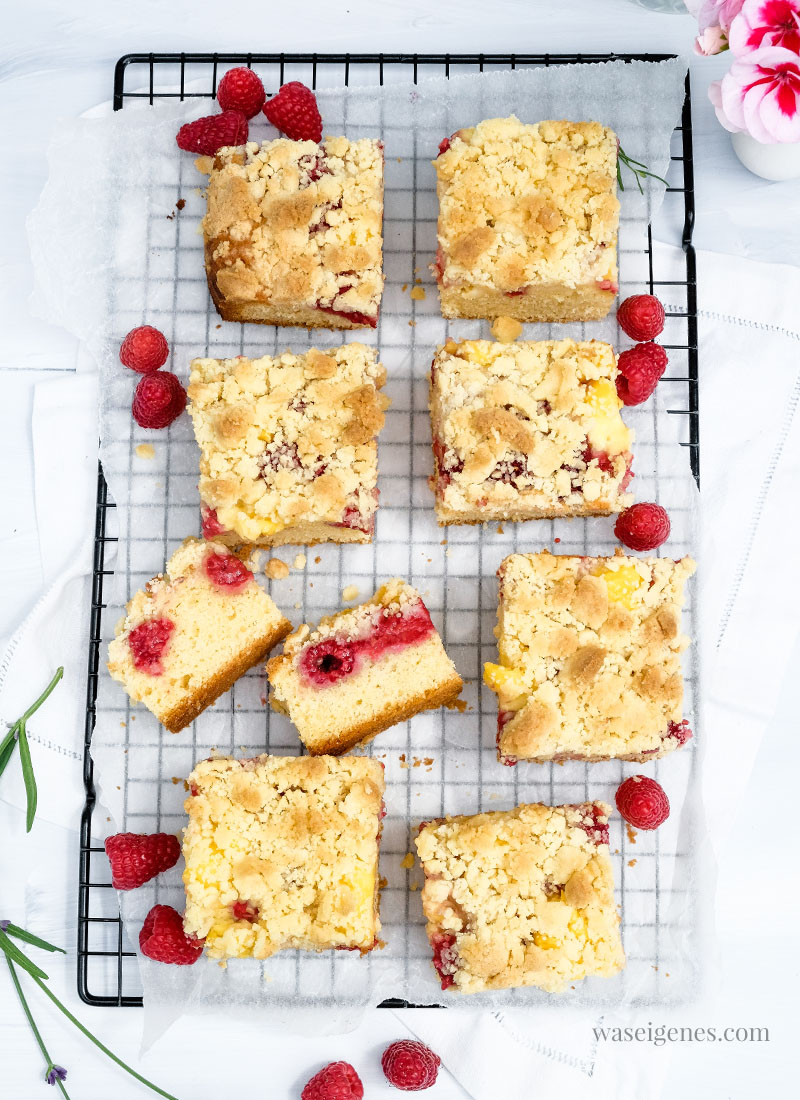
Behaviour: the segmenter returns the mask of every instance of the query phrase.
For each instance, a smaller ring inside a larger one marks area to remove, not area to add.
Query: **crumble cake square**
[[[608,977],[620,971],[625,964],[614,897],[607,822],[611,807],[600,801],[573,805],[526,804],[510,810],[447,818],[422,825],[415,843],[425,879],[421,897],[433,959],[443,989],[469,993],[534,985],[548,992],[562,992],[568,984],[592,975]]]
[[[343,137],[329,137],[320,143],[283,139],[220,149],[212,163],[207,192],[207,212],[203,222],[206,268],[209,290],[218,312],[226,320],[296,326],[347,329],[376,327],[382,290],[383,143],[366,138],[352,142]]]
[[[668,754],[692,737],[682,714],[683,686],[681,655],[690,640],[680,632],[684,584],[695,569],[693,559],[637,558],[618,553],[613,557],[557,556],[546,552],[509,555],[498,569],[499,589],[498,628],[499,664],[485,664],[484,681],[498,695],[498,755],[502,762],[618,759],[641,762]]]
[[[153,578],[128,603],[124,619],[117,625],[115,637],[108,646],[108,671],[120,683],[133,702],[142,702],[170,732],[179,732],[273,648],[291,629],[291,624],[256,582],[252,572],[221,543],[189,538],[170,558],[163,573]]]
[[[633,501],[626,491],[631,477],[633,434],[619,416],[622,405],[615,388],[617,369],[612,347],[600,341],[578,342],[568,339],[507,344],[483,340],[449,341],[437,350],[431,366],[430,405],[435,472],[432,481],[439,524],[603,515],[621,511]]]
[[[282,653],[267,663],[268,677],[273,690],[270,699],[273,708],[287,714],[297,728],[302,742],[311,754],[341,753],[421,711],[455,703],[463,683],[446,651],[417,590],[396,578],[383,585],[367,603],[321,620],[316,629],[304,624],[286,639]]]
[[[435,164],[439,202],[438,251],[433,270],[439,284],[441,311],[446,318],[492,318],[507,316],[523,322],[557,322],[595,320],[607,316],[618,290],[616,255],[619,207],[617,196],[617,135],[597,122],[545,121],[527,125],[513,116],[503,119],[491,119],[458,131],[442,142]]]
[[[380,392],[387,376],[373,349],[356,342],[341,347],[259,358],[195,359],[191,366],[188,409],[201,452],[199,490],[203,507],[203,532],[232,544],[279,545],[288,543],[371,542],[377,505],[377,436],[383,425],[388,399]]]
[[[288,947],[320,952],[331,948],[359,950],[364,954],[376,947],[380,929],[378,860],[382,828],[384,783],[383,765],[367,757],[283,757],[264,755],[251,759],[213,758],[196,765],[187,782],[190,793],[184,805],[189,818],[183,836],[186,932],[205,940],[206,954],[212,958],[265,958]]]

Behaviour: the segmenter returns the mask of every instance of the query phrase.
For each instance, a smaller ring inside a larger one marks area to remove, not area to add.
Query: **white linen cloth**
[[[701,625],[705,643],[705,736],[704,790],[710,836],[716,846],[723,844],[731,810],[746,786],[761,736],[772,713],[800,619],[800,592],[788,573],[796,559],[797,515],[791,504],[800,473],[800,423],[796,414],[800,392],[799,325],[793,313],[800,296],[800,270],[703,253],[698,256],[700,299],[701,449],[703,536],[700,558]],[[89,375],[38,386],[34,414],[37,510],[47,591],[0,661],[0,717],[13,722],[61,662],[67,671],[56,700],[31,723],[32,751],[41,794],[40,817],[75,826],[82,797],[79,762],[83,728],[90,552],[95,482],[96,395]],[[553,1086],[564,1097],[658,1097],[666,1065],[646,1043],[621,1047],[594,1041],[592,1013],[571,1013],[555,1008],[521,1013],[458,1015],[430,1010],[398,1013],[399,1021],[437,1049],[450,1072],[476,1100],[497,1100],[498,1066],[503,1065],[503,1100],[527,1100],[533,1088],[544,1095]],[[22,807],[24,800],[12,763],[3,779],[0,797]],[[626,1023],[621,1016],[602,1020],[603,1027]]]

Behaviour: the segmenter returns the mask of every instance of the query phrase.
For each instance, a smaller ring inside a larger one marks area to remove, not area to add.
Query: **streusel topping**
[[[537,554],[515,554],[505,559],[498,572],[501,588],[497,634],[500,664],[486,664],[485,681],[498,695],[499,711],[507,717],[500,736],[501,751],[508,756],[529,757],[564,755],[611,757],[662,751],[671,723],[681,721],[683,686],[680,654],[690,641],[679,628],[684,584],[696,567],[689,557],[676,561],[664,558],[554,556],[545,551]]]
[[[615,385],[617,370],[612,347],[600,341],[578,342],[567,339],[558,341],[495,343],[485,340],[450,342],[436,352],[431,371],[431,407],[438,478],[437,491],[447,509],[454,512],[488,504],[519,504],[544,510],[580,508],[585,503],[622,509],[631,499],[625,495],[633,434],[622,421]]]
[[[201,762],[187,780],[192,794],[184,804],[190,820],[184,834],[186,905],[184,922],[187,932],[206,938],[206,952],[212,957],[267,957],[283,947],[300,946],[320,950],[339,945],[371,948],[380,925],[375,912],[379,823],[384,785],[382,765],[368,758],[296,757],[261,756],[252,760],[214,759]]]
[[[202,223],[213,274],[219,291],[227,300],[266,301],[278,305],[303,305],[376,318],[383,285],[382,264],[383,152],[380,141],[366,139],[351,142],[342,136],[318,143],[281,138],[261,145],[251,142],[242,148],[222,148],[215,158],[208,185],[208,211]]]
[[[357,342],[323,352],[313,348],[301,356],[288,352],[276,357],[193,360],[189,388],[189,409],[201,454],[199,490],[203,502],[215,509],[220,524],[250,542],[299,523],[324,522],[369,528],[377,505],[377,435],[383,425],[388,400],[380,392],[386,374],[373,349]]]
[[[443,282],[447,287],[467,283],[513,292],[533,284],[558,284],[571,287],[615,278],[619,202],[616,197],[617,136],[597,122],[546,121],[526,125],[513,116],[503,119],[490,119],[452,135],[449,147],[436,160],[440,212],[438,229]]]
[[[613,882],[608,845],[597,841],[612,808],[601,802],[569,806],[522,805],[513,810],[450,818],[424,826],[415,842],[425,875],[422,902],[432,942],[443,935],[451,941],[449,975],[461,992],[529,985],[558,992],[570,981],[592,974],[611,975],[624,965],[613,895]]]

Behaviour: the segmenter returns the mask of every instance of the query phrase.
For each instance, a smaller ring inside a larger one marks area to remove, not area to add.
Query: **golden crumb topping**
[[[323,522],[370,528],[377,505],[377,435],[382,427],[388,401],[380,392],[386,374],[373,349],[356,342],[322,352],[313,348],[301,356],[288,352],[273,358],[197,359],[192,362],[189,390],[189,410],[201,452],[199,492],[203,502],[215,509],[220,523],[248,542],[303,523]]]
[[[377,917],[379,837],[384,781],[381,763],[364,757],[276,757],[265,755],[251,760],[213,759],[200,762],[187,780],[191,793],[185,804],[189,819],[184,835],[186,905],[184,924],[187,932],[206,939],[206,951],[211,958],[248,957],[264,958],[289,946],[319,951],[338,946],[371,949],[381,925]]]
[[[203,225],[210,279],[225,300],[247,302],[259,301],[288,306],[302,305],[376,318],[382,289],[383,150],[380,141],[365,139],[352,142],[341,136],[318,143],[281,138],[261,145],[251,142],[242,148],[221,148],[214,161],[207,190],[208,208]]]
[[[415,843],[426,879],[421,896],[428,932],[443,983],[465,993],[532,985],[550,992],[560,992],[570,982],[592,975],[611,976],[624,966],[607,838],[608,805],[598,802],[570,806],[522,805],[513,810],[450,818],[424,825]]]
[[[501,344],[483,340],[450,342],[437,350],[432,366],[430,399],[436,462],[437,506],[447,517],[482,509],[498,515],[506,508],[513,515],[539,512],[571,514],[589,508],[598,511],[620,511],[632,500],[624,491],[628,482],[633,434],[622,421],[615,383],[618,368],[610,345],[599,341],[578,342],[569,340]]]
[[[501,755],[540,760],[558,758],[645,758],[662,755],[682,743],[672,726],[682,721],[683,683],[680,654],[690,642],[680,629],[684,584],[696,567],[689,557],[676,561],[666,558],[556,556],[546,552],[508,556],[501,565],[498,628],[499,664],[487,663],[483,679],[497,695],[501,722],[499,745]]]
[[[616,243],[619,203],[616,197],[617,139],[613,132],[596,122],[545,121],[528,125],[513,117],[488,120],[453,134],[449,147],[435,160],[440,208],[438,231],[442,285],[480,285],[511,293],[534,284],[558,284],[569,287],[616,279]]]

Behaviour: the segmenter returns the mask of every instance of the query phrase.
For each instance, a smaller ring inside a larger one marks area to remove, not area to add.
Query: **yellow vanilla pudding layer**
[[[153,578],[128,603],[125,617],[118,625],[108,651],[108,668],[111,676],[121,684],[133,703],[142,702],[168,730],[177,733],[271,650],[291,629],[291,625],[241,562],[222,543],[189,538],[170,558],[163,573]],[[209,562],[220,565],[223,583],[233,561],[235,584],[216,583],[209,574]]]
[[[620,512],[633,501],[626,488],[630,477],[632,433],[620,417],[621,402],[616,391],[617,364],[611,346],[603,342],[564,340],[502,344],[483,340],[457,342],[450,340],[437,350],[431,367],[430,404],[435,470],[432,482],[439,524],[599,515]]]
[[[611,806],[598,802],[572,806],[522,805],[513,810],[450,818],[425,824],[415,842],[425,878],[421,899],[442,988],[467,993],[532,985],[549,992],[562,992],[571,983],[592,975],[610,978],[625,966],[616,907],[607,826]]]
[[[487,120],[456,132],[435,162],[439,202],[437,273],[442,313],[447,318],[492,318],[507,316],[522,322],[554,322],[596,320],[607,315],[617,294],[617,239],[619,215],[616,134],[596,122],[546,121],[528,124],[514,117]]]
[[[506,558],[499,569],[500,595],[497,630],[499,662],[485,664],[484,681],[498,695],[499,727],[498,748],[501,756],[542,762],[563,759],[603,760],[612,758],[644,761],[664,755],[680,746],[690,735],[682,725],[683,680],[680,655],[690,641],[680,630],[685,581],[696,570],[693,560],[661,558],[555,556],[545,551],[535,554],[516,554]]]
[[[357,744],[367,742],[383,730],[422,711],[455,703],[463,684],[436,631],[418,591],[397,578],[384,584],[367,603],[322,620],[315,629],[305,624],[286,639],[282,653],[269,660],[267,670],[272,692],[269,699],[274,709],[288,714],[308,751],[313,754],[345,752]],[[399,644],[380,647],[397,625]]]
[[[204,505],[213,512],[224,541],[261,545],[325,542],[371,542],[377,505],[377,436],[384,423],[384,412],[389,402],[380,392],[387,376],[373,349],[356,342],[342,347],[250,359],[242,356],[228,360],[195,359],[191,368],[188,408],[201,454],[199,492]]]
[[[288,947],[320,952],[332,948],[373,949],[380,931],[378,865],[384,785],[382,764],[369,758],[277,757],[265,755],[251,760],[213,759],[200,763],[186,781],[190,791],[185,806],[189,818],[183,838],[186,900],[184,926],[187,933],[205,939],[206,953],[212,958],[265,958]]]

